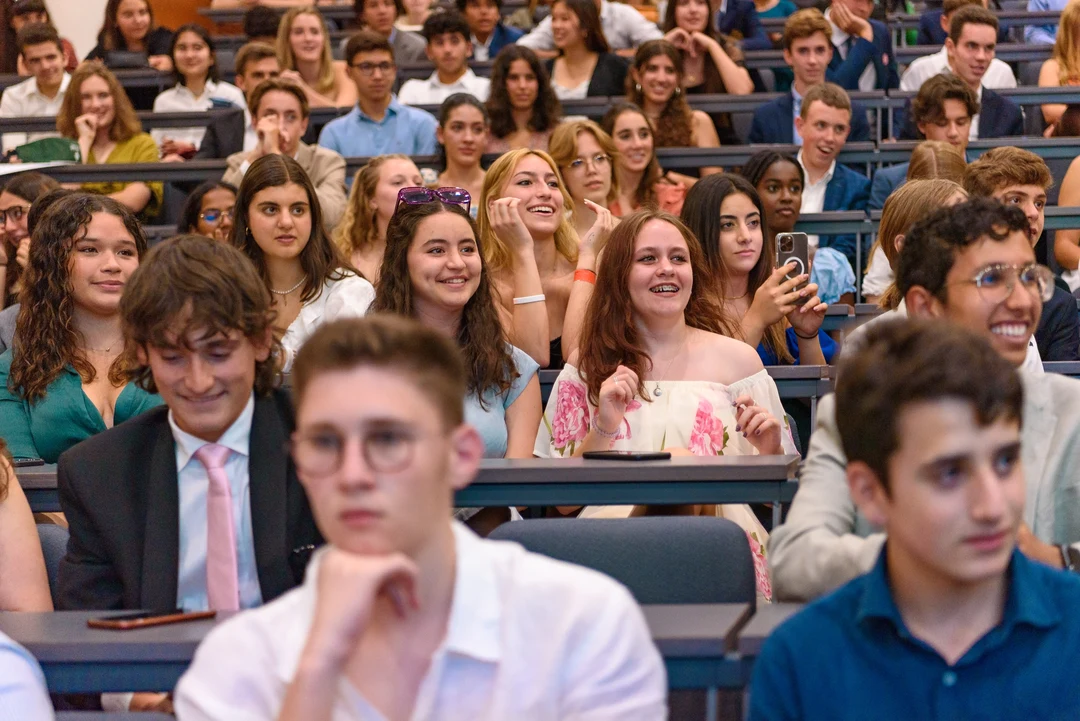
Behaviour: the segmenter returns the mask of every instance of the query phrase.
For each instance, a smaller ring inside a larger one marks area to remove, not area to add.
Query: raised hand
[[[634,398],[638,388],[639,380],[636,372],[620,364],[611,376],[602,383],[599,391],[597,424],[600,429],[609,433],[617,432],[621,425],[628,405]]]
[[[533,240],[521,214],[522,210],[521,199],[513,197],[498,198],[491,202],[489,208],[489,216],[492,229],[498,238],[510,248],[515,251],[520,252],[527,250],[531,252],[533,244]]]
[[[681,51],[695,55],[691,34],[679,27],[675,27],[665,35],[664,39],[669,42]]]
[[[93,140],[96,135],[98,127],[98,116],[88,113],[78,116],[75,120],[75,128],[79,139]]]
[[[818,332],[822,325],[829,305],[823,302],[817,294],[818,284],[810,283],[803,290],[803,294],[813,296],[798,308],[787,314],[788,321],[798,334],[809,336]]]
[[[579,258],[583,255],[590,255],[595,259],[603,249],[615,225],[615,220],[610,211],[586,198],[584,202],[596,215],[596,219],[591,227],[579,241]]]
[[[807,288],[794,290],[799,284],[809,280],[809,274],[802,274],[790,279],[786,279],[787,274],[795,269],[795,263],[789,263],[773,271],[769,277],[756,291],[748,313],[757,318],[763,328],[770,326],[798,309],[797,303],[799,299],[808,295]]]
[[[752,397],[748,395],[742,395],[735,399],[736,415],[736,431],[742,433],[749,443],[762,455],[771,455],[783,453],[781,439],[781,425],[777,418],[768,410],[756,405]]]

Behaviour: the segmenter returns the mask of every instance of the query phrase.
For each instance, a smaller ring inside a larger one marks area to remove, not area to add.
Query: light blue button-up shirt
[[[801,109],[803,98],[795,89],[793,84],[791,88],[791,93],[793,97],[793,114],[792,118],[793,126],[793,131],[792,135],[794,144],[798,146],[802,146],[803,140],[798,131],[795,125],[795,118],[799,117],[801,113]]]
[[[399,153],[411,155],[435,155],[438,146],[435,134],[437,122],[433,115],[423,110],[399,104],[396,95],[391,97],[391,101],[382,120],[376,121],[362,111],[357,104],[348,114],[329,122],[320,133],[319,145],[335,151],[344,157],[373,157],[386,154]]]

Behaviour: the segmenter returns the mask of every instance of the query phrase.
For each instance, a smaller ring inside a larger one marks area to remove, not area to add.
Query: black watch
[[[1064,544],[1060,546],[1063,562],[1065,570],[1076,573],[1080,573],[1080,551],[1068,544]]]

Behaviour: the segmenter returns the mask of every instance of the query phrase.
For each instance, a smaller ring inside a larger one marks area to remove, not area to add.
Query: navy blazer
[[[789,92],[760,106],[755,110],[747,140],[748,143],[790,144],[794,143],[793,117],[794,101],[793,95]],[[870,131],[865,109],[858,103],[852,102],[853,113],[848,141],[855,142],[870,141]]]
[[[507,26],[502,22],[498,22],[494,28],[488,50],[489,54],[489,60],[493,60],[498,53],[504,46],[513,44],[525,34],[523,30]]]
[[[872,210],[881,210],[886,200],[892,193],[906,182],[906,175],[910,163],[903,163],[882,168],[876,171],[873,177],[868,208]]]
[[[939,46],[943,45],[948,35],[946,31],[942,29],[940,22],[943,12],[942,8],[924,11],[920,16],[916,44],[920,45],[934,45]],[[1005,23],[999,21],[998,43],[1004,43],[1009,41],[1009,29]]]
[[[846,59],[842,59],[839,49],[834,45],[832,58],[827,73],[827,79],[848,90],[859,90],[859,79],[866,67],[867,63],[872,63],[876,70],[876,79],[875,90],[899,88],[899,74],[896,59],[893,52],[891,35],[886,25],[876,20],[868,20],[872,28],[874,41],[870,43],[861,37],[857,37]]]
[[[869,198],[870,180],[863,175],[845,166],[837,163],[833,176],[826,188],[823,212],[866,210]],[[861,259],[861,269],[856,263],[856,235],[819,236],[820,247],[830,247],[844,254],[857,275],[861,275],[867,264],[872,239],[869,234],[863,236]]]
[[[1035,333],[1035,337],[1041,358],[1045,361],[1076,361],[1080,352],[1080,317],[1077,310],[1077,299],[1071,294],[1055,284],[1053,297],[1044,304],[1039,324]]]
[[[745,50],[765,50],[772,49],[772,44],[759,20],[754,0],[727,0],[726,8],[723,12],[717,11],[715,18],[715,27],[721,33],[740,41],[740,46]]]
[[[1024,136],[1024,120],[1022,111],[1016,103],[992,90],[983,87],[979,116],[978,135],[980,139]],[[906,140],[919,140],[923,139],[911,117],[911,99],[908,99],[898,118],[897,127],[901,128],[899,139]]]

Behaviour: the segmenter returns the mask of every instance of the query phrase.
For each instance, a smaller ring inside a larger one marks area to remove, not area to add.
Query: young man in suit
[[[829,68],[833,55],[833,48],[830,40],[831,26],[817,9],[805,9],[792,14],[785,23],[782,41],[784,60],[793,71],[794,79],[789,93],[761,105],[755,110],[747,143],[802,144],[802,138],[794,131],[795,119],[800,115],[803,99],[810,87],[826,81],[836,82],[835,75]],[[870,141],[870,131],[865,110],[858,103],[852,103],[852,114],[850,138],[853,142]],[[857,58],[852,55],[845,64],[851,65]]]
[[[1054,181],[1049,169],[1040,156],[1029,151],[1011,146],[990,149],[967,167],[964,179],[965,190],[973,197],[990,197],[1021,209],[1029,223],[1028,237],[1033,249],[1043,235],[1045,220],[1044,214],[1048,191]],[[1041,358],[1046,361],[1076,361],[1080,352],[1080,319],[1077,312],[1076,300],[1065,288],[1055,285],[1053,295],[1044,305],[1041,319],[1035,337]]]
[[[1016,104],[985,86],[984,79],[994,55],[999,24],[995,14],[977,5],[970,5],[953,12],[950,25],[950,35],[946,42],[948,64],[940,72],[950,72],[961,78],[975,93],[980,105],[980,112],[972,120],[969,131],[969,139],[1021,136],[1024,132],[1023,114]],[[912,139],[916,137],[914,124],[910,118],[910,100],[902,112],[898,125],[901,129],[900,139]]]
[[[1029,234],[1029,223],[1020,210],[987,198],[975,198],[950,208],[945,208],[918,222],[906,236],[897,267],[896,287],[905,300],[896,315],[943,318],[983,336],[1017,370],[1024,385],[1023,429],[1020,440],[1027,487],[1027,500],[1019,542],[1020,550],[1033,559],[1064,567],[1061,544],[1080,542],[1080,506],[1075,501],[1079,486],[1076,469],[1080,464],[1080,381],[1062,375],[1042,372],[1041,363],[1030,364],[1030,339],[1038,326],[1044,302],[1052,295],[1053,277],[1047,268],[1037,265]],[[840,441],[835,400],[830,394],[819,401],[816,427],[811,437],[798,492],[784,524],[774,530],[769,541],[770,576],[778,599],[811,601],[873,568],[886,535],[856,509],[845,478],[846,459]],[[853,333],[845,339],[845,353],[858,352],[867,331]]]
[[[456,0],[457,9],[465,18],[469,26],[474,59],[481,62],[492,60],[505,45],[513,44],[524,35],[524,31],[509,26],[501,21],[502,0]]]
[[[824,14],[831,25],[830,39],[835,51],[830,66],[837,73],[835,81],[847,90],[871,91],[896,88],[899,84],[898,66],[892,48],[892,33],[884,23],[870,18],[875,4],[875,0],[834,0]],[[869,61],[857,76],[843,71],[843,61],[852,56]]]
[[[749,716],[750,721],[822,721],[843,718],[1073,719],[1080,716],[1080,689],[1075,681],[1076,662],[1080,661],[1080,579],[1037,562],[1023,554],[1025,499],[1033,499],[1033,488],[1025,488],[1027,412],[1026,388],[1009,363],[980,334],[943,322],[897,320],[871,330],[864,351],[844,358],[836,388],[837,423],[846,461],[846,484],[861,516],[885,530],[888,539],[867,573],[787,620],[770,635],[753,667]]]
[[[715,21],[714,26],[717,31],[738,41],[740,46],[744,50],[768,50],[773,48],[772,43],[759,20],[756,6],[753,0],[722,0],[712,3],[715,14]]]
[[[58,466],[58,494],[72,534],[59,571],[59,608],[68,609],[234,610],[262,605],[301,583],[308,555],[322,541],[285,446],[294,424],[288,394],[274,388],[277,373],[274,356],[281,349],[273,334],[273,314],[262,277],[246,257],[232,246],[198,236],[183,236],[162,243],[147,254],[126,287],[121,303],[131,381],[161,395],[166,404],[95,436],[62,454]]]
[[[297,421],[290,448],[328,546],[311,561],[304,585],[273,603],[225,622],[208,636],[176,689],[176,708],[184,721],[224,721],[237,718],[295,721],[366,718],[492,721],[557,718],[602,721],[658,721],[667,717],[665,671],[638,606],[625,588],[601,574],[525,551],[515,544],[480,539],[452,516],[453,494],[474,479],[483,453],[483,440],[464,419],[466,376],[461,354],[453,340],[409,318],[381,314],[322,325],[301,349],[293,368]]]
[[[836,211],[866,210],[871,182],[866,177],[836,162],[850,131],[851,104],[847,94],[842,88],[832,83],[824,83],[810,88],[803,101],[800,117],[796,118],[796,130],[804,142],[797,158],[804,171],[806,182],[803,190],[801,213]],[[856,235],[838,235],[819,238],[821,247],[831,247],[845,255],[855,273],[861,273],[861,265],[868,263],[869,238],[864,239],[861,257],[856,257]],[[810,235],[810,246],[816,248],[819,243],[818,236]]]
[[[979,103],[975,94],[967,84],[956,75],[948,73],[936,75],[925,82],[919,90],[911,107],[912,119],[922,139],[947,142],[965,152],[969,141],[969,129],[973,118],[979,115]],[[906,181],[909,163],[903,163],[878,169],[874,174],[868,208],[880,210],[889,196]]]
[[[981,0],[946,0],[942,9],[929,12],[936,12],[940,39],[927,44],[942,45],[939,52],[916,59],[907,67],[900,80],[900,90],[916,92],[926,80],[943,71],[948,65],[948,32],[953,14],[958,10],[969,5],[986,7]],[[1016,78],[1010,66],[993,57],[982,79],[983,86],[991,89],[1006,88],[1015,88],[1017,84]],[[1007,42],[1007,32],[999,27],[997,43]]]
[[[225,118],[211,120],[199,149],[195,154],[194,159],[206,159],[227,158],[234,153],[252,151],[258,143],[258,136],[248,109],[228,114]],[[238,50],[235,57],[235,84],[245,95],[249,108],[252,92],[257,85],[264,80],[278,77],[282,71],[273,45],[250,41]]]

